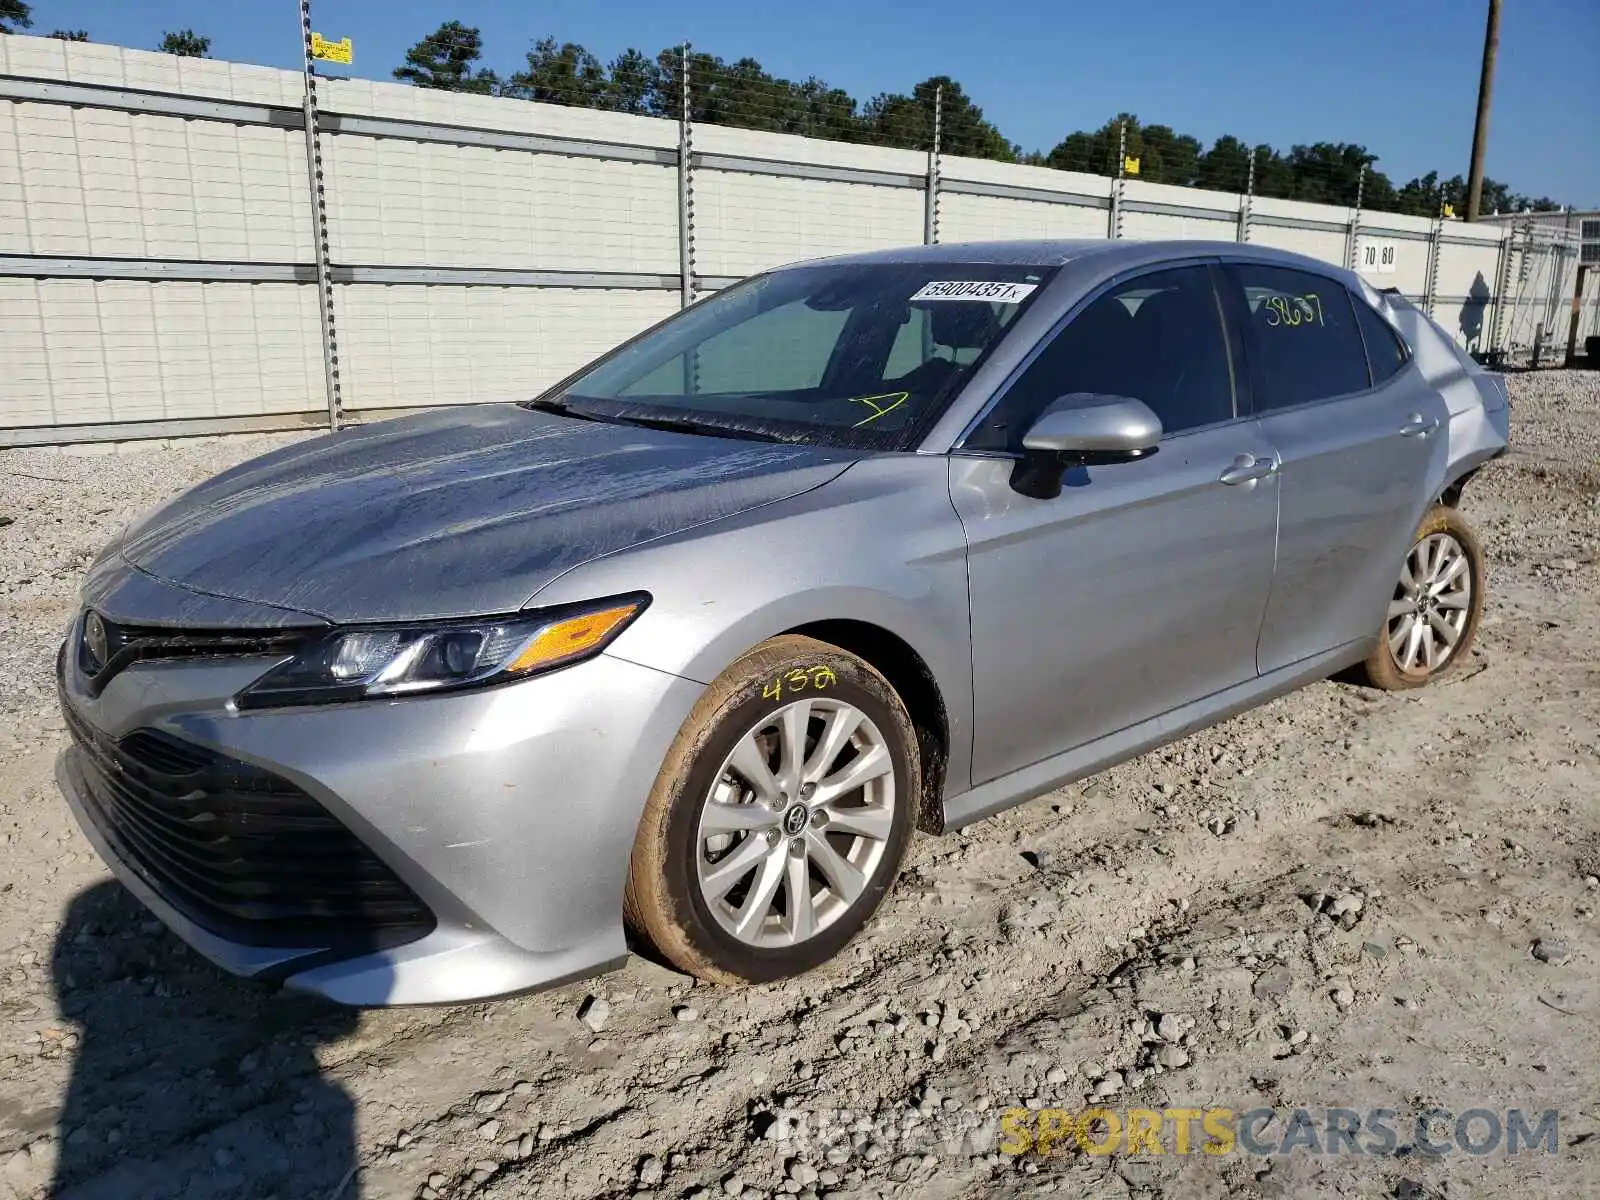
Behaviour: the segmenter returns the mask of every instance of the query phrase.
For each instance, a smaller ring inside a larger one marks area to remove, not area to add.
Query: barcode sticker
[[[975,281],[934,281],[926,284],[911,297],[911,301],[952,300],[977,300],[1008,304],[1018,304],[1031,294],[1038,285],[1029,283]]]

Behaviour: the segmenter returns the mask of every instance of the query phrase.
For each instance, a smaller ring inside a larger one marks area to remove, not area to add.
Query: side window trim
[[[1014,452],[994,449],[968,449],[966,443],[984,424],[1026,372],[1071,322],[1090,306],[1110,292],[1139,278],[1180,268],[1195,267],[1206,269],[1214,295],[1218,295],[1217,268],[1222,261],[1214,254],[1165,261],[1131,269],[1105,281],[1073,304],[1035,344],[999,386],[953,442],[949,454],[1015,458]],[[1233,424],[1249,414],[1240,410],[1240,378],[1232,358],[1232,339],[1228,322],[1223,321],[1225,349],[1229,356],[1233,388],[1233,415],[1230,419],[1162,435],[1163,439]]]
[[[1319,270],[1227,255],[1220,260],[1220,269],[1226,275],[1234,309],[1238,314],[1243,327],[1245,352],[1248,363],[1248,377],[1252,392],[1252,411],[1256,417],[1303,410],[1371,394],[1384,385],[1373,383],[1370,360],[1354,309],[1357,300],[1344,282]],[[1356,329],[1361,347],[1368,383],[1367,387],[1294,404],[1263,409],[1254,403],[1254,393],[1265,388],[1261,374],[1261,356],[1258,351],[1257,332],[1250,320],[1243,281],[1238,272],[1242,266],[1278,267],[1322,279],[1343,292],[1351,306],[1351,320]]]
[[[1377,377],[1374,365],[1374,348],[1369,344],[1367,332],[1355,308],[1356,304],[1360,302],[1357,296],[1346,286],[1345,290],[1347,299],[1351,306],[1352,314],[1368,371],[1368,391],[1375,390],[1383,383]]]
[[[1225,259],[1217,259],[1210,266],[1211,280],[1224,332],[1233,387],[1235,421],[1253,416],[1255,412],[1255,389],[1248,342],[1248,312],[1243,302],[1243,292]]]

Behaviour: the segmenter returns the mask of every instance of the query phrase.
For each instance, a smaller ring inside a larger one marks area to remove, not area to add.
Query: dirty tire
[[[1465,554],[1471,581],[1471,594],[1464,625],[1448,658],[1436,668],[1406,669],[1396,659],[1389,646],[1389,625],[1386,619],[1372,650],[1359,669],[1360,681],[1384,690],[1400,690],[1416,688],[1454,673],[1468,660],[1482,614],[1486,580],[1485,553],[1475,529],[1455,508],[1437,503],[1421,521],[1407,554],[1426,539],[1436,534],[1446,534],[1455,539]],[[1397,581],[1396,600],[1402,595]]]
[[[865,660],[830,644],[802,635],[783,635],[760,644],[735,662],[705,690],[669,751],[646,804],[632,853],[623,909],[629,929],[680,969],[711,982],[732,984],[770,982],[807,972],[835,956],[871,918],[897,876],[914,826],[921,793],[921,769],[913,726],[904,704],[886,678]],[[701,813],[735,745],[765,718],[806,697],[843,701],[866,715],[880,735],[893,763],[893,816],[880,856],[859,896],[818,932],[789,946],[753,946],[719,924],[703,894],[698,874],[702,853]]]

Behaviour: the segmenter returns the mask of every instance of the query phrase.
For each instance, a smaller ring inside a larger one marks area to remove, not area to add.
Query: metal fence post
[[[924,244],[931,245],[939,242],[939,219],[942,117],[942,84],[936,87],[932,141],[928,153],[924,221]]]
[[[1505,326],[1505,314],[1511,282],[1511,264],[1515,230],[1513,223],[1508,222],[1502,226],[1494,294],[1492,298],[1493,308],[1487,351],[1491,359],[1502,352],[1502,342]]]
[[[1436,297],[1438,271],[1444,224],[1444,201],[1441,193],[1439,212],[1429,236],[1429,246],[1423,309],[1428,316],[1433,317]]]
[[[1255,148],[1251,149],[1248,161],[1246,188],[1241,198],[1237,228],[1236,240],[1241,243],[1249,242],[1250,226],[1252,213],[1255,171]]]
[[[1108,237],[1112,239],[1121,239],[1123,226],[1122,213],[1126,159],[1126,133],[1125,122],[1119,122],[1118,128],[1119,136],[1116,170],[1112,186],[1108,219]]]
[[[338,431],[343,421],[332,284],[329,266],[329,239],[324,176],[318,134],[318,108],[314,62],[312,55],[312,30],[309,0],[300,0],[305,84],[303,107],[309,184],[328,419],[329,429]]]
[[[1368,166],[1363,162],[1358,173],[1357,189],[1353,214],[1347,230],[1347,268],[1353,271],[1359,269],[1359,245],[1365,175]]]
[[[693,187],[692,175],[693,159],[690,71],[690,43],[683,44],[681,60],[681,99],[678,157],[678,199],[681,307],[688,308],[695,299]]]

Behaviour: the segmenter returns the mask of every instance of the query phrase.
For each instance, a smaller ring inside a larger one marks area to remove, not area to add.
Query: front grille
[[[68,727],[81,756],[84,798],[95,824],[118,852],[173,906],[205,929],[241,944],[360,950],[399,944],[431,931],[434,917],[413,892],[343,825],[296,785],[270,772],[154,730],[140,729],[116,740],[90,726],[64,703]]]
[[[92,613],[85,616],[79,639],[77,660],[91,694],[96,694],[116,675],[134,663],[163,659],[262,656],[286,656],[299,650],[324,630],[305,628],[289,628],[254,631],[186,629],[124,625]],[[105,639],[102,657],[90,646],[86,628],[92,618],[99,620]]]

